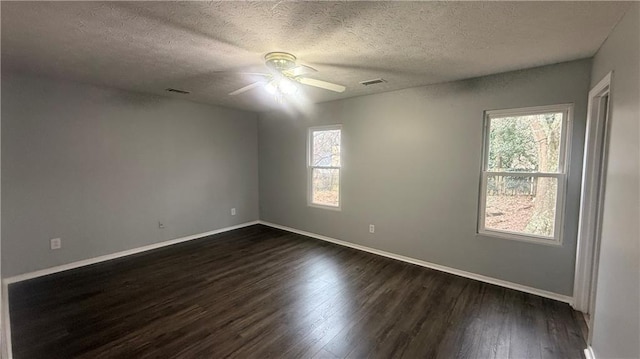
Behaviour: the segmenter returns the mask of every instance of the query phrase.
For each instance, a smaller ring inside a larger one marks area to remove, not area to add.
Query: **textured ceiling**
[[[227,94],[252,81],[236,72],[264,71],[262,56],[269,51],[287,51],[296,55],[302,63],[313,66],[320,71],[311,77],[344,85],[348,88],[343,94],[303,87],[304,93],[312,103],[466,78],[589,57],[594,54],[628,7],[628,3],[608,2],[239,2],[1,2],[2,23],[2,70],[30,72],[95,84],[164,95],[255,111],[269,110],[278,105],[260,88],[234,97]],[[383,84],[365,87],[358,82],[379,77],[388,80]],[[169,87],[192,91],[191,95],[175,95],[163,91]]]

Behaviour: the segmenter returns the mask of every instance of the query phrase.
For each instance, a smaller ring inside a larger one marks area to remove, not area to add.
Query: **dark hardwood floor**
[[[585,345],[580,333],[579,317],[567,304],[455,276],[262,226],[257,225],[136,255],[10,285],[9,289],[14,358],[269,358],[393,358],[582,358]]]

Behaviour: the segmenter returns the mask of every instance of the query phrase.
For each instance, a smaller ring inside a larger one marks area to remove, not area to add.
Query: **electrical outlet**
[[[165,227],[165,226],[162,222],[158,222],[158,228],[160,229],[164,229]]]
[[[369,227],[369,233],[374,233],[375,231],[375,226],[372,224],[370,224]]]
[[[51,250],[56,250],[61,248],[61,238],[52,238],[54,239],[50,239],[50,246]]]
[[[234,216],[236,215],[236,208],[231,208],[231,215]]]

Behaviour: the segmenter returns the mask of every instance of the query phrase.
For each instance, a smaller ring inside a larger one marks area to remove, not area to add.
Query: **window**
[[[341,125],[317,127],[309,128],[308,149],[308,174],[309,182],[308,205],[334,209],[340,210],[340,181],[341,159]]]
[[[485,117],[484,148],[481,183],[479,222],[479,233],[512,239],[530,241],[549,244],[561,244],[563,212],[567,174],[567,151],[569,139],[569,129],[572,113],[572,105],[556,105],[531,108],[510,110],[487,111]]]

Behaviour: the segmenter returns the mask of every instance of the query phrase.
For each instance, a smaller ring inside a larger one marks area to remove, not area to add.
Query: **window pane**
[[[311,165],[315,166],[336,167],[340,167],[340,142],[341,130],[324,130],[322,131],[313,131],[312,135],[313,141]]]
[[[487,183],[485,219],[485,229],[499,230],[550,237],[554,237],[554,232],[557,196],[557,178],[549,177],[502,176],[488,176]]]
[[[542,172],[555,173],[560,172],[559,163],[563,112],[533,115],[497,118],[490,118],[490,129],[488,170],[499,172]]]
[[[312,203],[316,204],[339,207],[339,169],[334,169],[312,168]]]

